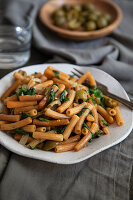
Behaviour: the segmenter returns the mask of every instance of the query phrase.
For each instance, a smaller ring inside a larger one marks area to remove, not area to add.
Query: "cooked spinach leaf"
[[[63,102],[68,101],[71,99],[67,98],[66,97],[66,90],[64,90],[60,95],[60,99],[61,103],[65,103]]]
[[[40,121],[44,121],[49,122],[49,120],[41,117],[39,119]]]
[[[106,122],[108,121],[102,120],[103,124],[106,124],[104,125],[108,126],[110,125]]]
[[[29,133],[19,128],[18,128],[13,130],[15,131],[13,132],[25,135]]]
[[[28,117],[30,117],[30,113],[28,113],[22,112],[21,114],[21,118],[24,119]]]
[[[78,113],[76,114],[79,116],[81,116],[83,113],[85,109],[90,109],[88,108],[82,108],[82,110]]]
[[[94,133],[91,131],[89,126],[84,122],[83,125],[83,127],[86,127],[91,133],[93,137]]]
[[[31,95],[35,95],[35,88],[30,88],[28,89],[24,88],[20,88],[19,91],[18,96]]]
[[[58,79],[59,78],[61,78],[59,76],[60,72],[55,70],[53,70],[53,71]]]
[[[53,88],[51,88],[50,93],[50,102],[53,102],[55,99],[55,92]]]

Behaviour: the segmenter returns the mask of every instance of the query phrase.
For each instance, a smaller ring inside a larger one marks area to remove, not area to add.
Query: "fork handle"
[[[131,102],[122,98],[117,96],[118,95],[111,94],[113,93],[108,92],[108,96],[112,98],[117,100],[132,110],[133,110],[133,102]]]

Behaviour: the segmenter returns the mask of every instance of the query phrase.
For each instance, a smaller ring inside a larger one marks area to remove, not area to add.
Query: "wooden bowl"
[[[50,29],[55,32],[62,37],[69,39],[80,41],[87,40],[91,40],[95,39],[100,38],[109,34],[120,24],[122,17],[122,12],[120,8],[114,3],[107,0],[52,0],[50,1],[49,1],[42,6],[40,10],[40,20]],[[53,21],[51,16],[53,12],[64,4],[82,4],[87,2],[91,2],[90,3],[94,4],[96,10],[97,10],[104,14],[105,13],[107,13],[111,15],[112,19],[111,24],[106,27],[105,28],[94,31],[73,31],[61,28],[58,27],[53,24]]]

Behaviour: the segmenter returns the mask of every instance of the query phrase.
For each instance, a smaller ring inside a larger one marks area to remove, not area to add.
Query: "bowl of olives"
[[[64,0],[51,0],[46,3],[41,7],[40,12],[40,18],[43,23],[50,29],[55,32],[59,35],[65,38],[69,39],[82,41],[83,40],[89,40],[96,39],[102,37],[103,37],[109,34],[120,24],[122,17],[122,13],[120,8],[114,3],[110,1],[106,0],[70,0],[72,1]]]

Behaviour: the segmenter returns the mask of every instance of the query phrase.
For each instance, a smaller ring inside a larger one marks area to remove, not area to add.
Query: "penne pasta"
[[[107,111],[109,115],[114,116],[116,115],[116,110],[112,108],[108,108],[110,107],[106,108]]]
[[[2,124],[1,126],[1,130],[11,130],[25,126],[32,123],[32,119],[29,117],[27,118],[14,123],[6,124]]]
[[[79,119],[80,118],[76,115],[73,115],[73,116],[70,121],[66,128],[65,129],[64,133],[63,131],[63,136],[64,140],[68,140],[69,137],[71,133]]]
[[[52,126],[60,126],[69,124],[69,120],[67,119],[52,120],[46,121],[42,121],[35,119],[33,120],[33,124],[40,126],[49,126],[47,127]]]
[[[4,114],[0,114],[0,120],[3,120],[12,122],[16,122],[20,120],[21,118],[21,116],[19,115],[10,115]]]
[[[68,93],[68,98],[69,100],[64,102],[61,106],[57,108],[57,111],[60,113],[62,113],[73,103],[76,93],[74,90],[70,90],[69,95]]]
[[[23,127],[22,126],[22,130],[27,131],[25,132],[30,132],[31,133],[36,131],[36,126],[34,125],[27,125]]]
[[[44,132],[34,132],[33,134],[33,138],[38,139],[49,140],[58,141],[60,141],[58,142],[63,141],[63,135],[61,134],[55,134],[53,130],[52,131]]]
[[[55,147],[55,152],[58,153],[65,152],[73,150],[76,145],[78,142],[71,142],[73,143],[64,144],[60,144]]]
[[[38,105],[34,105],[36,106],[29,106],[16,108],[14,109],[14,113],[15,115],[19,114],[23,112],[27,112],[33,109],[39,110]]]
[[[44,115],[50,117],[54,119],[65,119],[70,118],[64,114],[59,113],[50,109],[51,108],[46,108],[44,112]]]
[[[18,80],[14,82],[5,92],[1,97],[1,101],[4,101],[4,99],[10,96],[12,92],[14,92],[16,89],[21,83],[21,82],[22,81]]]
[[[119,106],[115,107],[116,112],[115,119],[118,126],[122,126],[124,123],[123,118],[121,114]]]
[[[93,123],[88,134],[83,137],[76,145],[74,148],[75,151],[78,151],[83,148],[86,144],[92,137],[92,132],[94,134],[98,129],[99,128],[97,124],[95,123]]]
[[[37,101],[26,101],[28,102],[24,101],[26,102],[14,101],[8,101],[7,103],[7,107],[10,108],[18,108],[23,107],[32,106],[37,104]]]
[[[97,105],[97,110],[108,123],[112,124],[114,121],[113,117],[109,115],[105,109],[99,105]]]
[[[25,95],[23,96],[19,96],[19,100],[23,102],[28,101],[38,101],[42,100],[44,96],[42,95]]]
[[[91,110],[92,110],[93,106],[91,104],[87,103],[86,107],[85,105],[86,110],[85,108],[84,112],[80,117],[75,127],[75,133],[77,134],[81,134],[81,132],[82,126],[85,120],[85,119],[88,115]]]
[[[84,103],[80,104],[77,106],[73,108],[69,108],[66,110],[66,114],[67,116],[71,116],[76,114],[80,112],[87,104],[87,102],[82,102]]]

